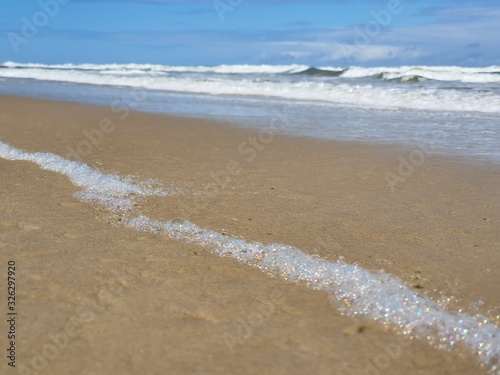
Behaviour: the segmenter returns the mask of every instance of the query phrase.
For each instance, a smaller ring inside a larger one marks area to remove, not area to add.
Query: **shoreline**
[[[262,129],[262,125],[256,125],[264,118],[278,117],[274,111],[268,111],[267,115],[263,115],[249,120],[242,115],[214,114],[209,115],[201,113],[178,113],[143,106],[147,96],[147,91],[136,88],[130,88],[130,96],[125,97],[125,87],[103,86],[104,89],[112,90],[106,95],[93,103],[87,98],[94,97],[101,86],[81,84],[80,88],[85,88],[97,91],[76,98],[74,90],[64,94],[60,92],[53,98],[45,99],[39,96],[44,94],[42,92],[37,95],[17,93],[18,94],[0,93],[0,96],[8,96],[38,100],[49,100],[76,104],[91,105],[109,108],[116,106],[126,107],[136,112],[164,116],[178,117],[188,119],[193,119],[221,124],[230,124],[235,127],[246,129],[252,131]],[[295,123],[293,131],[286,131],[284,135],[290,137],[308,138],[336,142],[351,142],[377,146],[402,147],[406,149],[425,148],[430,149],[433,155],[459,161],[480,164],[500,165],[500,156],[471,150],[467,152],[457,150],[450,144],[445,148],[433,145],[429,142],[439,140],[444,135],[435,129],[431,131],[431,138],[418,142],[411,139],[393,139],[385,140],[367,136],[363,139],[357,139],[353,136],[349,139],[339,138],[333,134],[318,136],[302,128]],[[277,112],[283,111],[287,103],[294,103],[293,99],[289,102],[285,101],[276,106]],[[34,80],[35,83],[52,85],[56,86],[61,83],[49,81],[42,81]],[[188,93],[172,91],[167,93],[177,95],[189,95]],[[331,113],[346,109],[341,106],[337,108],[332,108]],[[488,116],[484,113],[472,112],[473,116],[477,115]],[[193,93],[193,95],[200,95],[200,101],[206,94],[199,94]],[[432,115],[440,111],[431,111],[427,115]],[[314,121],[314,116],[306,120],[307,121]],[[72,90],[78,88],[79,84],[71,83],[76,86]],[[70,95],[69,100],[63,95]],[[172,100],[165,96],[164,100]],[[270,101],[277,98],[269,97]],[[384,111],[381,109],[373,109],[377,111]],[[291,120],[285,116],[286,121]]]
[[[289,244],[332,261],[344,256],[346,263],[358,262],[364,268],[392,273],[435,299],[441,292],[459,298],[458,302],[450,301],[451,308],[470,309],[469,304],[482,300],[479,310],[482,314],[499,307],[498,272],[492,265],[498,264],[500,239],[498,231],[500,199],[498,189],[500,167],[480,166],[431,155],[393,191],[384,185],[386,171],[397,171],[399,153],[414,151],[396,146],[391,147],[275,135],[268,143],[251,141],[260,135],[253,130],[239,129],[215,122],[144,113],[119,111],[97,106],[8,97],[0,97],[0,140],[27,151],[52,152],[63,156],[93,135],[95,150],[81,158],[106,173],[133,174],[139,179],[155,178],[178,193],[173,196],[147,199],[142,205],[148,216],[163,220],[181,216],[209,228],[251,240]],[[208,334],[195,342],[196,358],[212,358],[207,373],[216,373],[216,364],[223,363],[224,369],[238,369],[242,357],[248,374],[259,368],[278,374],[283,368],[273,366],[273,355],[290,364],[290,374],[303,370],[339,369],[339,361],[357,373],[398,337],[370,323],[362,323],[361,333],[349,328],[361,324],[340,315],[329,306],[326,295],[262,275],[257,271],[207,253],[199,248],[110,226],[111,218],[73,199],[74,187],[64,178],[23,162],[9,162],[1,159],[4,220],[0,223],[6,236],[7,256],[15,256],[29,273],[20,275],[27,287],[21,298],[48,322],[44,327],[31,320],[27,326],[42,337],[30,336],[30,347],[43,343],[43,338],[69,320],[87,327],[76,340],[90,357],[97,356],[99,365],[121,368],[118,362],[107,363],[90,347],[91,342],[118,356],[128,348],[126,334],[120,332],[122,323],[131,331],[145,327],[143,323],[127,320],[143,314],[136,301],[144,303],[149,319],[158,320],[183,350],[172,349],[179,358],[165,352],[158,353],[171,360],[171,371],[179,373],[188,368],[202,370],[202,363],[189,363],[189,351],[200,330]],[[417,340],[392,361],[385,374],[427,368],[434,373],[479,371],[469,357],[437,351]],[[222,334],[238,327],[238,321],[254,310],[254,301],[269,301],[274,289],[285,291],[286,301],[275,306],[279,319],[270,318],[262,324],[262,336],[256,332],[243,344],[237,343],[235,358],[227,358]],[[90,323],[74,312],[84,299],[109,305]],[[100,295],[117,279],[127,292],[117,298]],[[148,355],[148,363],[138,357],[135,362],[154,371],[168,368]],[[70,374],[85,360],[78,351],[70,352]],[[51,374],[64,373],[64,359],[53,360]],[[168,338],[152,332],[158,345],[165,349]],[[40,270],[38,264],[57,264],[53,269]],[[136,332],[138,343],[144,343],[149,338]],[[318,344],[328,342],[329,350],[322,349]],[[416,364],[413,359],[418,351],[422,357]],[[112,271],[122,272],[123,277],[112,276]],[[341,348],[340,357],[331,354]],[[56,311],[50,302],[61,306]],[[93,373],[105,373],[97,367]]]

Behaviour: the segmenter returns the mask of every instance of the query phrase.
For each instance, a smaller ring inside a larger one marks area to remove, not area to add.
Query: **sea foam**
[[[128,211],[132,209],[136,203],[134,197],[135,196],[166,195],[167,193],[163,188],[153,188],[154,181],[152,180],[136,184],[132,183],[129,178],[120,178],[115,175],[102,173],[88,165],[80,162],[67,160],[60,156],[52,153],[31,153],[20,150],[0,141],[0,157],[8,160],[29,161],[39,165],[43,169],[59,173],[67,176],[74,185],[84,189],[74,194],[82,201],[96,203],[102,205],[111,210]]]
[[[191,222],[180,218],[161,223],[142,214],[125,220],[125,225],[137,230],[164,234],[173,239],[202,246],[223,257],[230,257],[244,264],[255,267],[272,276],[280,277],[285,280],[304,283],[313,289],[326,292],[337,309],[345,315],[372,320],[407,336],[423,339],[438,349],[451,350],[462,347],[477,357],[479,363],[487,368],[491,374],[500,374],[500,330],[494,322],[479,314],[474,316],[461,312],[447,311],[445,307],[417,293],[395,276],[369,271],[361,267],[340,262],[332,262],[308,254],[294,247],[277,243],[265,244],[230,237],[209,229],[202,228]],[[29,161],[37,164],[43,169],[56,172],[69,177],[73,184],[83,189],[76,196],[86,202],[96,202],[110,210],[126,210],[131,216],[136,204],[136,196],[166,195],[165,190],[148,187],[147,183],[135,183],[111,174],[103,174],[83,163],[68,160],[51,153],[28,153],[0,141],[0,157],[9,160]]]

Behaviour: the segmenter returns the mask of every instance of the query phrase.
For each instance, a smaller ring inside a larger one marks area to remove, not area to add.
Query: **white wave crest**
[[[21,78],[95,85],[119,86],[157,90],[218,95],[233,95],[263,97],[272,97],[323,104],[351,106],[378,109],[396,109],[401,108],[425,110],[468,112],[500,113],[500,95],[476,90],[446,90],[427,87],[411,88],[353,84],[312,80],[279,81],[250,79],[247,75],[239,79],[229,79],[217,76],[195,77],[184,77],[154,74],[120,74],[115,70],[111,70],[111,74],[102,74],[102,71],[94,72],[75,70],[26,68],[22,69],[0,69],[0,78]]]
[[[68,70],[85,70],[102,71],[111,70],[119,72],[135,71],[150,72],[183,72],[206,73],[236,74],[277,73],[293,73],[302,71],[308,69],[309,66],[296,64],[290,65],[222,65],[212,67],[206,66],[177,66],[150,64],[52,64],[52,65],[32,63],[26,63],[4,62],[3,66],[14,69],[19,68],[57,69]]]
[[[447,67],[435,67],[419,66],[415,67],[407,66],[396,68],[389,68],[385,67],[377,68],[371,68],[351,67],[341,76],[344,78],[356,78],[371,77],[381,75],[383,79],[393,79],[417,76],[438,81],[452,82],[453,81],[467,83],[500,83],[500,66],[494,66],[483,68]]]

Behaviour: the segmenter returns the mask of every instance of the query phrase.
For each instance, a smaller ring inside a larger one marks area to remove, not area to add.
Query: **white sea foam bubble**
[[[104,206],[109,209],[114,210],[129,211],[134,207],[135,203],[134,196],[165,195],[168,194],[164,189],[153,187],[154,182],[152,180],[136,184],[132,182],[130,178],[121,178],[115,175],[102,173],[88,165],[80,162],[67,160],[58,155],[51,153],[30,153],[20,150],[0,141],[0,157],[8,160],[29,161],[38,165],[43,169],[59,173],[68,177],[73,184],[84,189],[74,194],[80,199],[86,202],[93,202]]]
[[[200,228],[195,224],[185,220],[176,219],[164,223],[153,220],[145,216],[140,216],[128,221],[128,225],[138,230],[162,233],[174,239],[204,246],[221,257],[231,257],[242,263],[255,267],[272,276],[277,276],[289,281],[303,282],[313,289],[327,292],[335,306],[344,314],[354,317],[368,318],[408,336],[416,336],[424,339],[437,348],[449,350],[462,346],[478,357],[480,362],[489,368],[491,373],[496,373],[500,368],[500,329],[492,322],[480,315],[472,316],[465,313],[448,311],[438,303],[420,295],[405,285],[403,281],[392,275],[372,272],[356,266],[340,262],[334,263],[305,253],[294,247],[277,243],[265,244],[233,238],[208,229]]]

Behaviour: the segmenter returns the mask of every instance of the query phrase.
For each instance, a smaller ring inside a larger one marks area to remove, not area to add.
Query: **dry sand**
[[[326,294],[264,275],[258,270],[215,256],[202,248],[116,226],[107,213],[80,202],[72,195],[77,189],[63,176],[42,170],[32,163],[0,160],[0,271],[5,275],[8,258],[17,261],[18,305],[18,364],[41,370],[24,373],[63,374],[401,374],[485,374],[468,354],[437,351],[421,340],[407,341],[373,323],[355,321],[336,312]],[[398,172],[399,156],[407,158],[413,150],[393,145],[370,145],[354,142],[336,142],[278,135],[248,162],[249,154],[238,153],[238,146],[259,132],[210,121],[131,112],[126,116],[104,107],[1,96],[0,101],[0,140],[27,151],[51,152],[74,159],[68,152],[86,140],[83,132],[98,129],[101,120],[108,117],[115,126],[83,160],[106,172],[160,180],[163,185],[181,189],[176,196],[149,199],[141,203],[144,213],[163,221],[180,215],[202,226],[252,241],[286,243],[335,262],[341,256],[364,267],[393,273],[429,297],[454,296],[451,307],[474,311],[470,304],[482,299],[481,312],[499,316],[500,212],[500,167],[431,155],[393,191],[387,186],[385,172]],[[221,188],[214,188],[212,174],[224,170],[232,159],[240,163],[241,171]],[[1,302],[0,340],[5,347],[6,326],[5,321],[6,302]],[[270,315],[258,321],[259,309],[273,301]],[[5,357],[0,364],[0,374],[17,373],[5,364]],[[227,340],[244,334],[245,338],[235,343]],[[1,295],[5,296],[6,284],[0,283]],[[248,331],[249,318],[255,326]],[[53,340],[61,346],[54,351]]]

